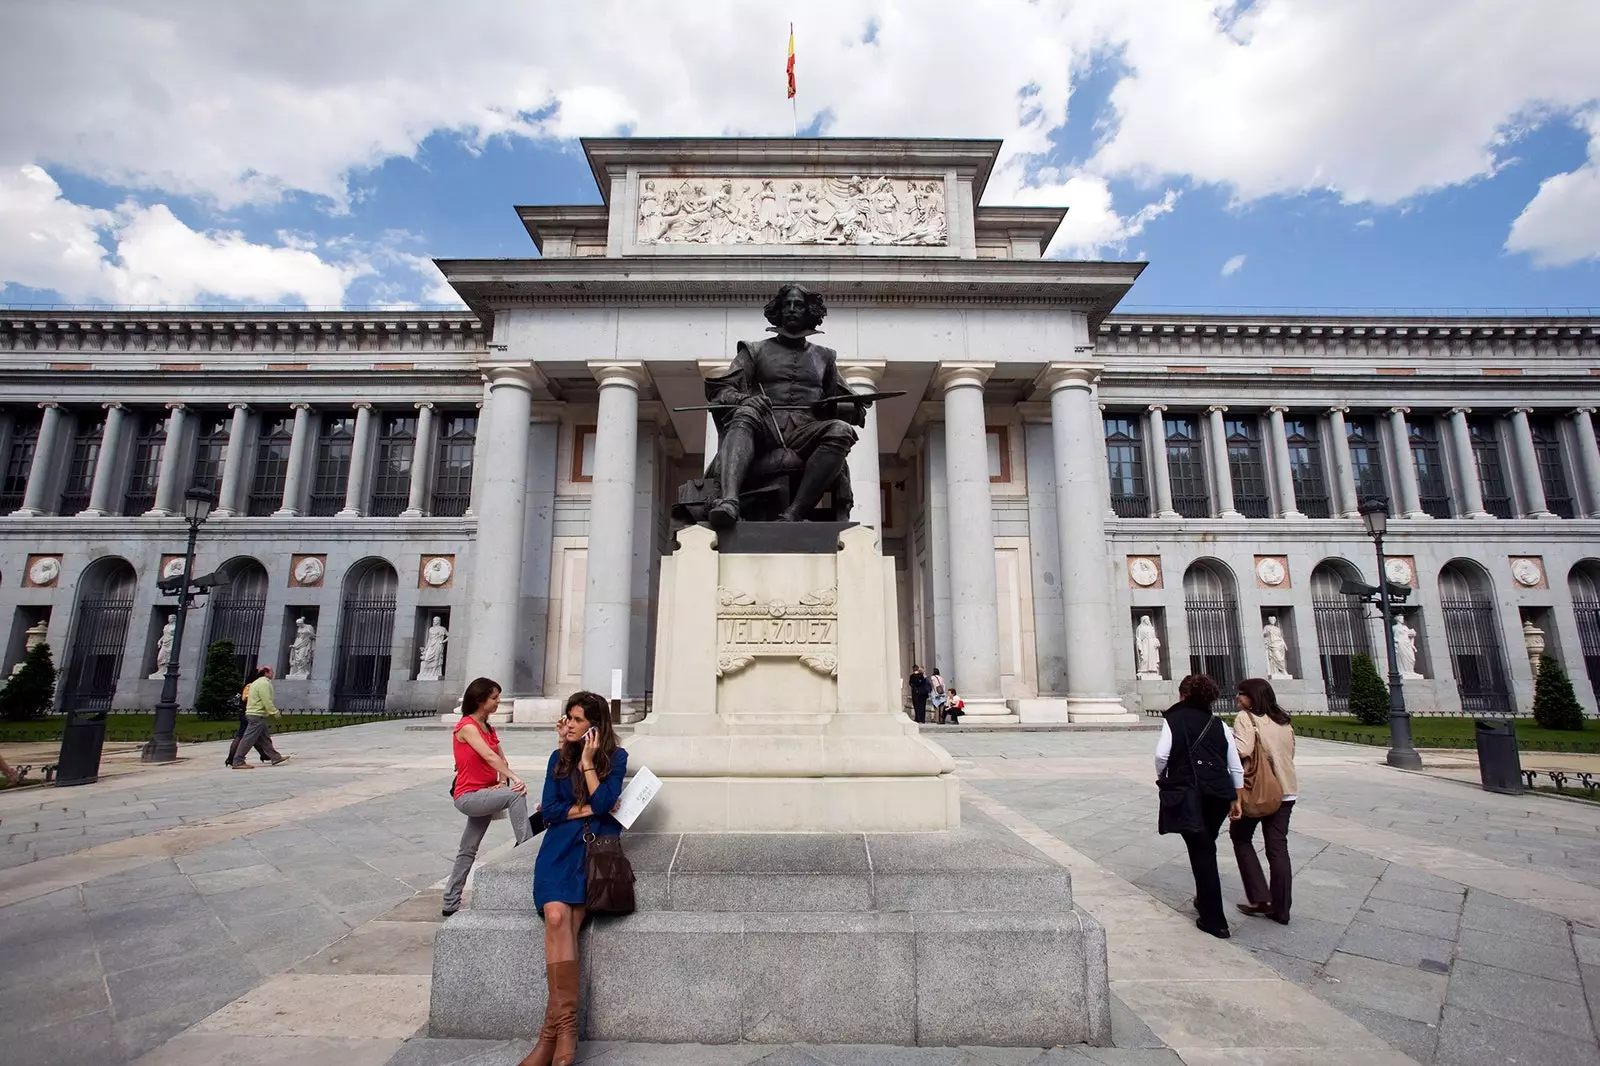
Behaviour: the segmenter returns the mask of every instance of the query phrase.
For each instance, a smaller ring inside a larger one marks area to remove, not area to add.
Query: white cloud
[[[1590,137],[1587,161],[1575,170],[1553,176],[1542,182],[1538,192],[1513,223],[1505,245],[1507,251],[1530,253],[1537,264],[1544,266],[1561,266],[1585,260],[1600,260],[1600,111],[1586,116]]]
[[[1221,269],[1221,277],[1228,277],[1233,275],[1243,268],[1247,257],[1243,254],[1233,256],[1226,260]]]
[[[211,300],[339,306],[351,281],[373,271],[365,262],[326,263],[303,239],[288,247],[252,243],[236,232],[197,232],[178,219],[165,204],[142,206],[128,201],[113,211],[86,207],[64,199],[58,184],[40,166],[0,169],[0,286],[9,283],[56,292],[68,300],[136,304],[193,304]],[[114,253],[102,240],[112,241]]]

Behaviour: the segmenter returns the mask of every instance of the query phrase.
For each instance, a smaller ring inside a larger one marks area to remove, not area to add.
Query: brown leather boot
[[[555,964],[549,967],[556,1003],[554,1022],[556,1029],[556,1038],[553,1066],[571,1066],[575,1059],[578,1045],[579,968],[577,960]]]
[[[557,986],[556,971],[558,967],[566,964],[547,964],[547,1002],[544,1020],[536,1044],[518,1066],[551,1066],[555,1053],[557,1038]]]

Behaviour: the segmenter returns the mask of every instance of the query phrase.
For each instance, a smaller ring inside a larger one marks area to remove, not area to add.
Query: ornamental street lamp
[[[188,525],[188,539],[180,583],[164,579],[157,583],[167,592],[175,592],[179,601],[160,699],[155,708],[155,719],[152,736],[142,750],[141,759],[145,762],[169,762],[177,759],[177,744],[175,734],[180,659],[187,615],[191,602],[194,559],[199,528],[209,517],[216,500],[215,494],[203,489],[192,487],[186,491],[183,502],[183,516]]]
[[[1387,656],[1391,743],[1387,758],[1388,765],[1410,769],[1419,769],[1423,764],[1412,743],[1410,715],[1405,706],[1401,675],[1398,669],[1389,585],[1385,564],[1383,541],[1389,515],[1387,498],[1377,497],[1364,500],[1358,509],[1367,533],[1373,540],[1376,548],[1378,569],[1378,589],[1381,606],[1383,635]]]

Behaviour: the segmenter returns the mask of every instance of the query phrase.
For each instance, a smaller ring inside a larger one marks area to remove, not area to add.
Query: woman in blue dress
[[[623,788],[628,753],[617,745],[607,700],[594,692],[580,691],[569,697],[557,728],[561,743],[549,758],[540,808],[546,827],[536,861],[533,887],[535,904],[545,922],[545,947],[547,963],[547,1010],[538,1041],[521,1066],[570,1066],[577,1052],[579,980],[577,938],[587,910],[585,832],[598,836],[620,835],[622,826],[609,815]]]

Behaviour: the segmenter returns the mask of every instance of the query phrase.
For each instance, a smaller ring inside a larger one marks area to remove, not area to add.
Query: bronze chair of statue
[[[775,521],[794,497],[805,469],[805,460],[796,452],[787,448],[777,448],[756,456],[744,478],[745,486],[738,496],[742,521]],[[692,479],[680,486],[677,503],[672,508],[672,519],[684,525],[706,522],[709,509],[721,496],[720,463],[720,459],[713,461],[703,477]],[[822,521],[847,521],[854,502],[847,468],[834,481],[825,503],[814,510],[810,519]]]

